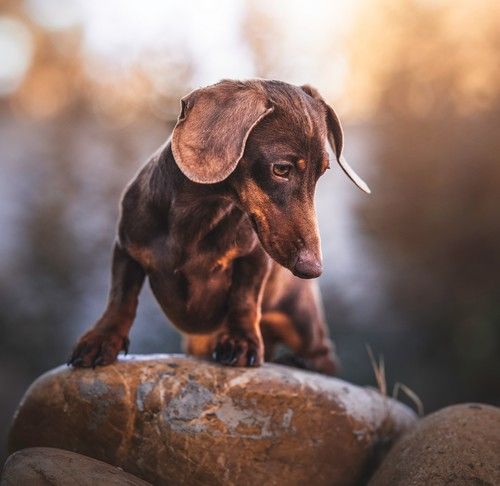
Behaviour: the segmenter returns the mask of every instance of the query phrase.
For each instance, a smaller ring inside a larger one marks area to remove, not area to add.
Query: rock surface
[[[382,396],[375,390],[355,386],[340,380],[277,365],[267,364],[260,368],[231,368],[181,356],[158,355],[146,357],[132,356],[107,367],[92,370],[60,367],[42,376],[29,388],[16,414],[10,435],[9,446],[12,452],[26,447],[45,446],[70,450],[113,464],[154,484],[227,485],[236,484],[297,485],[312,482],[316,485],[331,484],[354,485],[368,472],[378,444],[384,444],[415,424],[415,414],[404,405]]]
[[[448,407],[430,415],[421,421],[416,428],[401,438],[389,453],[369,484],[371,486],[384,486],[389,485],[402,486],[431,485],[435,486],[446,485],[500,485],[500,408],[479,404],[463,404]]]
[[[25,485],[48,486],[65,486],[69,484],[77,486],[94,486],[99,484],[109,486],[146,486],[150,484],[115,467],[85,456],[64,450],[40,447],[36,448],[25,449],[10,456],[5,464],[0,481],[0,486],[16,486]]]

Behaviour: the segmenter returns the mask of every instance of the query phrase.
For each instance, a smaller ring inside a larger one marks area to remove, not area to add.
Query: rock
[[[419,422],[418,426],[401,438],[391,450],[370,482],[369,486],[379,486],[392,485],[396,486],[431,485],[500,485],[500,408],[479,404],[463,404],[448,407],[430,415]]]
[[[115,467],[97,460],[78,454],[60,449],[39,447],[21,450],[10,456],[5,464],[0,481],[0,486],[34,485],[39,486],[65,486],[72,484],[83,486],[105,485],[110,486],[146,486],[150,484]]]
[[[332,484],[353,485],[367,472],[378,444],[391,440],[415,423],[415,414],[404,405],[382,396],[375,390],[355,386],[340,380],[283,366],[267,364],[260,368],[232,368],[181,356],[162,355],[145,357],[137,356],[121,360],[113,365],[95,370],[60,367],[42,376],[29,388],[16,413],[9,440],[10,451],[37,446],[55,447],[74,451],[112,464],[155,484],[225,485],[238,484],[278,484],[297,485],[313,481],[315,485]]]

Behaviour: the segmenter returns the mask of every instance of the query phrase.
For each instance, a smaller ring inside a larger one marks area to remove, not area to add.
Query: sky
[[[327,91],[326,96],[339,96],[343,90],[348,68],[341,42],[348,33],[360,5],[360,0],[315,1],[313,9],[307,1],[297,0],[267,2],[263,1],[221,0],[214,2],[199,0],[188,1],[170,0],[106,0],[26,0],[24,7],[30,18],[46,30],[59,31],[72,28],[82,29],[83,55],[89,67],[89,75],[96,74],[96,64],[119,72],[138,65],[153,77],[169,78],[162,65],[166,61],[190,59],[193,65],[192,87],[214,83],[223,77],[247,78],[256,76],[256,62],[244,37],[246,15],[250,12],[254,21],[269,20],[268,24],[262,24],[262,36],[266,35],[266,25],[272,24],[274,31],[266,49],[280,49],[279,64],[274,67],[276,75],[286,71],[288,81],[299,83],[315,79],[317,85]],[[33,40],[30,33],[21,22],[7,16],[0,16],[0,51],[2,62],[0,69],[0,95],[12,92],[21,81],[29,66],[33,52]],[[325,64],[325,49],[329,50],[331,62]]]

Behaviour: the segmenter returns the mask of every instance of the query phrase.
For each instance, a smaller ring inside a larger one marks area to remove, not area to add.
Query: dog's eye
[[[272,167],[273,174],[278,177],[283,178],[288,178],[289,175],[291,170],[291,164],[283,163],[274,163]]]

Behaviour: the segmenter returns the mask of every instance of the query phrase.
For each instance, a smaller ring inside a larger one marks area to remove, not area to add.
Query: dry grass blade
[[[394,399],[397,399],[398,394],[401,389],[415,405],[419,417],[422,417],[424,414],[424,408],[423,403],[416,393],[407,386],[400,382],[396,382],[394,386],[392,395]]]
[[[383,356],[379,356],[378,363],[369,344],[365,344],[375,376],[378,388],[382,395],[387,396],[387,385],[385,373],[385,364]],[[418,416],[421,417],[424,415],[424,408],[423,403],[416,393],[403,383],[396,382],[393,389],[392,398],[397,399],[400,390],[404,392],[409,399],[414,403]]]
[[[378,362],[376,361],[372,350],[369,344],[365,344],[375,376],[376,381],[380,392],[382,395],[387,396],[387,386],[385,374],[385,364],[383,356],[380,356]]]

